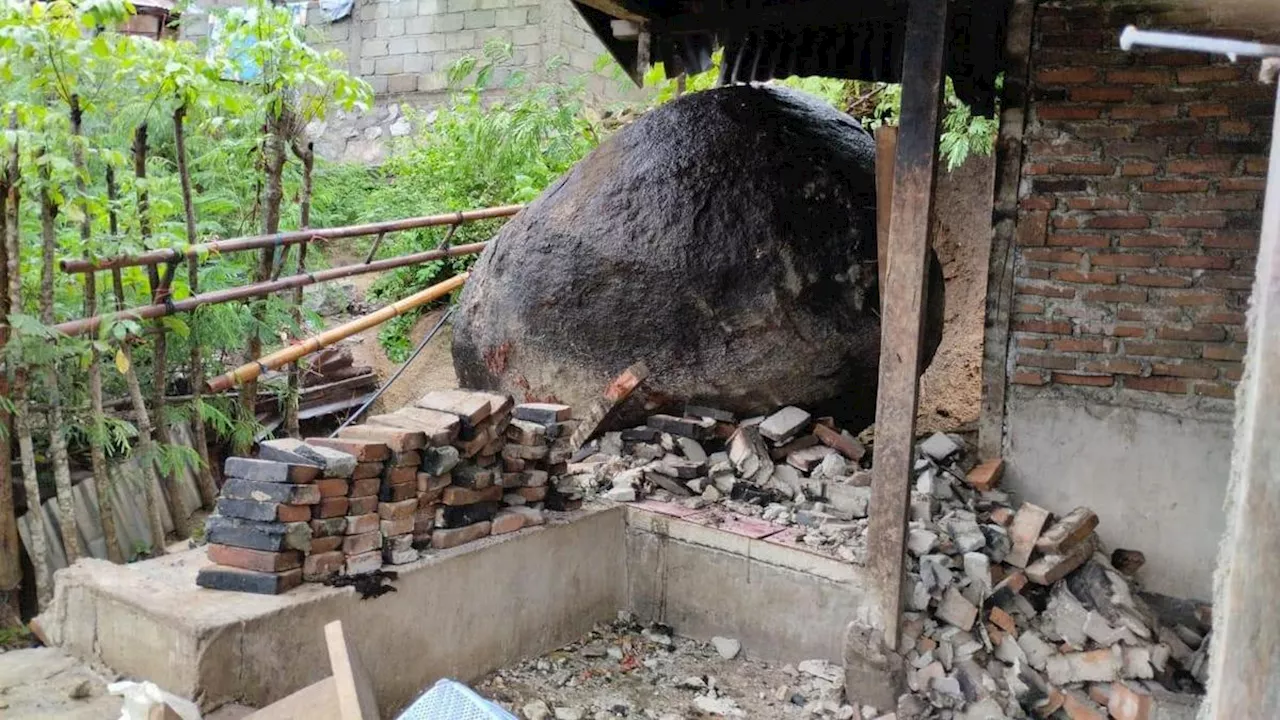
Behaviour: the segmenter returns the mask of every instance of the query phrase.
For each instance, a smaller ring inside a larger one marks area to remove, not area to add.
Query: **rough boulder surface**
[[[620,423],[693,401],[747,415],[794,403],[854,420],[870,420],[874,413],[880,330],[875,235],[874,142],[856,121],[812,96],[779,88],[738,86],[691,94],[652,111],[605,142],[503,228],[478,261],[462,295],[453,344],[454,365],[464,386],[505,391],[525,400],[553,400],[585,408],[618,372],[642,359],[652,372],[644,387],[617,419]],[[941,339],[943,302],[942,270],[932,252],[924,361],[930,360]]]

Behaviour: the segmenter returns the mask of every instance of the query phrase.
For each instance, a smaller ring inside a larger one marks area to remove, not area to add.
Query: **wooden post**
[[[1227,502],[1227,534],[1221,548],[1216,580],[1215,629],[1211,650],[1209,690],[1203,717],[1225,720],[1280,717],[1280,626],[1275,609],[1280,592],[1280,528],[1274,520],[1280,513],[1280,365],[1280,97],[1278,93],[1260,248],[1256,264],[1245,372],[1237,393],[1234,446]]]
[[[875,131],[876,151],[876,161],[875,166],[877,199],[876,203],[877,219],[877,263],[880,294],[882,299],[886,290],[886,275],[889,259],[889,239],[891,223],[894,170],[898,137],[898,130],[897,126],[883,125]]]
[[[1006,39],[1006,69],[1002,94],[999,133],[996,149],[996,171],[992,242],[988,265],[982,374],[982,404],[979,422],[979,456],[984,459],[997,458],[1002,454],[1007,373],[1006,368],[1013,286],[1014,237],[1017,229],[1019,192],[1023,154],[1023,137],[1026,119],[1030,67],[1029,56],[1034,18],[1035,0],[1015,0],[1011,8]]]
[[[903,592],[904,546],[912,467],[923,317],[927,287],[926,275],[937,163],[939,122],[945,78],[944,61],[948,37],[948,0],[911,0],[908,10],[904,52],[903,89],[892,197],[889,262],[881,309],[881,347],[877,401],[875,456],[868,549],[881,599],[880,612],[886,646],[897,649]]]

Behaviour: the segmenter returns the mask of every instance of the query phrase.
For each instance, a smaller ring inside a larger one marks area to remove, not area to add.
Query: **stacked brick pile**
[[[303,582],[303,555],[311,550],[312,534],[309,523],[322,498],[316,479],[321,469],[315,466],[233,457],[226,461],[224,469],[226,480],[214,514],[206,521],[206,536],[209,542],[208,555],[215,564],[198,572],[197,584],[203,587],[269,594],[282,593]]]
[[[564,498],[555,496],[548,484],[549,477],[563,475],[572,452],[569,445],[570,437],[579,423],[571,419],[572,409],[567,405],[544,403],[527,403],[514,407],[513,418],[506,432],[506,444],[502,452],[504,474],[502,483],[510,491],[503,497],[508,506],[535,506],[539,503],[548,502],[563,511]]]
[[[262,460],[299,465],[313,465],[319,468],[319,476],[315,483],[320,499],[312,508],[310,527],[312,534],[311,546],[304,559],[303,580],[311,582],[322,581],[344,570],[346,558],[343,548],[347,514],[358,514],[348,496],[358,481],[354,479],[359,461],[349,453],[319,444],[311,444],[292,439],[269,440],[262,444],[259,455]]]

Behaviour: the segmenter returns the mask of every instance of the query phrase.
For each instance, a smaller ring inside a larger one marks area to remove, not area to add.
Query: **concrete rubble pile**
[[[217,511],[206,523],[209,557],[215,564],[199,571],[197,582],[203,587],[270,594],[282,593],[303,582],[324,582],[338,575],[359,575],[418,560],[420,550],[450,548],[488,536],[542,524],[551,461],[566,451],[544,447],[526,471],[504,472],[512,413],[530,416],[545,435],[573,427],[565,406],[515,406],[509,395],[448,389],[429,393],[410,407],[368,418],[367,423],[341,428],[333,438],[279,439],[262,442],[258,458],[228,458]],[[538,445],[513,443],[516,457]],[[543,423],[549,411],[556,420]]]
[[[606,434],[582,447],[563,475],[552,482],[563,492],[627,502],[645,498],[679,502],[696,509],[717,502],[735,511],[781,525],[793,525],[803,529],[799,542],[850,562],[862,562],[872,475],[863,465],[870,461],[864,442],[838,427],[832,418],[815,418],[799,407],[785,407],[772,414],[736,421],[732,414],[713,408],[688,406],[683,417],[652,415],[644,426]]]
[[[1030,503],[1018,504],[999,487],[1003,464],[998,460],[978,464],[960,437],[937,433],[918,444],[907,541],[908,556],[906,621],[901,640],[910,690],[897,710],[897,720],[926,717],[979,719],[1013,717],[1143,720],[1177,706],[1193,707],[1205,681],[1210,630],[1207,617],[1186,616],[1169,623],[1167,611],[1159,617],[1132,586],[1131,576],[1142,563],[1141,553],[1121,550],[1106,556],[1095,532],[1099,518],[1083,506],[1060,517]],[[683,417],[653,415],[644,426],[606,434],[583,448],[553,485],[626,503],[649,498],[700,508],[714,502],[777,524],[804,527],[799,543],[855,563],[863,560],[870,490],[869,433],[858,438],[794,406],[740,422],[716,409],[689,407]]]
[[[822,718],[846,720],[875,714],[873,708],[856,708],[844,702],[844,669],[825,660],[813,659],[778,667],[742,655],[739,641],[718,636],[708,643],[675,636],[673,629],[660,623],[642,624],[628,611],[620,611],[615,622],[600,623],[583,639],[544,655],[495,672],[480,683],[477,689],[525,720],[604,720],[624,717],[651,720],[681,720],[688,718]]]

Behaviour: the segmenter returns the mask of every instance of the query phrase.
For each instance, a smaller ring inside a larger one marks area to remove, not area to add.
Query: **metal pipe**
[[[53,329],[63,334],[72,336],[95,332],[103,323],[124,320],[146,320],[193,310],[203,305],[216,304],[265,296],[277,292],[347,277],[392,269],[450,257],[479,253],[487,246],[487,241],[443,249],[439,249],[372,262],[355,264],[309,273],[294,275],[279,280],[253,284],[196,295],[170,303],[149,305],[127,310],[56,324]]]
[[[268,235],[249,236],[170,249],[154,250],[136,255],[97,259],[63,259],[59,264],[64,273],[74,273],[137,266],[150,266],[191,258],[199,258],[203,255],[244,251],[279,246],[286,246],[312,240],[328,240],[355,237],[444,225],[456,225],[471,221],[513,216],[523,209],[522,204],[358,225],[285,232]]]
[[[389,387],[398,380],[405,371],[417,358],[453,314],[454,308],[450,307],[442,316],[430,332],[426,335],[413,352],[400,366],[391,377],[386,380],[370,397],[365,400],[359,408],[347,417],[344,421],[329,437],[335,437],[337,433],[360,418],[377,399],[382,396]]]
[[[387,321],[406,312],[445,296],[465,283],[470,273],[463,273],[357,319],[330,329],[298,343],[257,359],[209,381],[207,385],[209,392],[219,392],[256,379],[265,371],[276,369],[346,338]]]
[[[1127,52],[1137,46],[1141,46],[1209,53],[1227,56],[1233,63],[1240,57],[1280,57],[1280,46],[1248,41],[1208,37],[1172,32],[1143,30],[1131,25],[1123,29],[1120,39],[1120,47]]]

